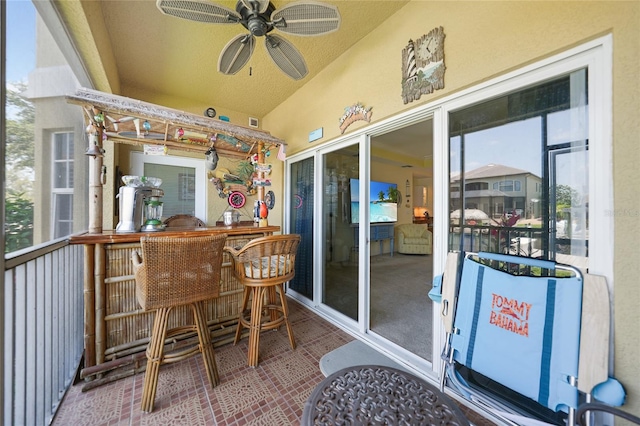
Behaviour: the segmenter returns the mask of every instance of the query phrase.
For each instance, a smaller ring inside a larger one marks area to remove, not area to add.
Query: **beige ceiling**
[[[101,0],[101,9],[115,58],[115,64],[123,95],[129,96],[128,91],[161,93],[162,97],[194,100],[214,107],[220,115],[227,109],[246,113],[259,118],[264,116],[391,15],[406,4],[406,0],[382,0],[374,1],[334,0],[324,1],[338,7],[342,20],[339,30],[328,35],[304,37],[281,34],[295,45],[305,58],[310,73],[303,80],[295,81],[281,72],[272,62],[265,49],[263,36],[258,38],[253,56],[247,65],[236,75],[226,76],[217,71],[218,56],[230,38],[248,31],[240,24],[205,24],[164,15],[157,9],[155,0],[122,1],[118,0]],[[236,0],[217,0],[218,4],[235,10]],[[274,0],[276,9],[291,1]]]

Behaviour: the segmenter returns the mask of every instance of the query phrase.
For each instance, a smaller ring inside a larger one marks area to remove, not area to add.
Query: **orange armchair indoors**
[[[141,406],[142,411],[152,412],[154,405],[160,365],[179,361],[201,352],[211,387],[217,386],[219,380],[213,346],[206,320],[204,301],[218,297],[220,289],[221,268],[225,243],[227,238],[226,234],[209,236],[184,237],[145,236],[140,239],[142,255],[142,260],[138,252],[133,252],[132,257],[136,282],[136,296],[143,310],[155,310],[155,317],[148,347],[146,352],[147,362]],[[190,331],[198,332],[198,344],[165,352],[165,343],[168,338]],[[181,324],[169,329],[171,309],[189,304],[194,314],[194,324]]]
[[[288,317],[288,310],[284,288],[284,283],[292,279],[295,274],[295,259],[301,236],[296,234],[288,234],[263,237],[252,240],[241,248],[224,247],[232,256],[234,274],[236,278],[244,286],[244,290],[240,316],[234,344],[239,341],[243,328],[249,328],[248,365],[254,367],[258,365],[258,354],[260,331],[279,328],[283,323],[286,327],[292,350],[296,347],[292,329]],[[248,308],[250,298],[252,305]]]

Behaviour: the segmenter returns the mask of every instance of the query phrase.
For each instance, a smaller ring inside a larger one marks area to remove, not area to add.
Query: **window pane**
[[[72,161],[73,161],[74,146],[74,137],[73,133],[68,132],[70,133],[65,133],[66,138],[67,142],[67,156],[66,158]]]
[[[55,162],[54,165],[54,188],[67,188],[67,162]]]
[[[73,196],[70,194],[56,194],[54,197],[54,217],[53,221],[54,225],[54,229],[53,238],[58,238],[70,235],[73,231],[72,227],[73,213]]]
[[[56,133],[54,136],[54,160],[62,160],[68,158],[67,149],[67,142],[65,138],[64,139],[64,134]]]
[[[586,72],[582,70],[566,76],[481,103],[450,114],[450,250],[487,251],[559,260],[568,263],[577,263],[575,256],[587,256],[588,243],[587,195],[588,191],[588,140]]]
[[[144,168],[144,176],[157,177],[162,179],[162,183],[161,188],[164,192],[163,203],[163,217],[167,218],[174,215],[181,214],[196,215],[195,208],[195,181],[195,169],[187,167],[170,166],[158,164],[145,163]]]
[[[73,188],[74,186],[74,171],[75,173],[74,166],[74,162],[72,161],[71,160],[68,164],[68,188]]]

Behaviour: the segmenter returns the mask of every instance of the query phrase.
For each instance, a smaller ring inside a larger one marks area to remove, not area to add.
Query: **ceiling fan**
[[[204,0],[157,0],[157,7],[165,14],[199,22],[218,24],[241,24],[250,32],[232,38],[223,49],[218,60],[218,72],[229,75],[235,74],[243,68],[251,57],[257,37],[264,36],[266,49],[274,62],[285,74],[296,80],[304,78],[308,72],[304,58],[291,42],[279,35],[271,33],[275,29],[284,33],[303,36],[312,36],[325,34],[338,30],[341,20],[338,9],[334,6],[310,0],[304,0],[288,4],[277,10],[269,0],[238,0],[235,11],[220,5]]]

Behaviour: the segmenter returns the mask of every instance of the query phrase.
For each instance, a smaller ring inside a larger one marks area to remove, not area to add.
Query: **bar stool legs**
[[[159,236],[144,236],[140,238],[141,252],[136,251],[132,253],[133,270],[136,283],[136,298],[143,310],[154,313],[153,326],[146,351],[147,365],[141,399],[141,409],[144,413],[153,411],[160,367],[164,364],[182,361],[194,355],[201,354],[210,384],[214,388],[219,381],[213,345],[205,314],[208,301],[219,297],[223,256],[227,234],[206,236],[173,237]],[[190,306],[193,316],[193,321],[184,321],[182,308],[176,317],[170,317],[173,308]],[[177,335],[185,338],[174,339]],[[174,324],[174,319],[182,324]],[[196,343],[194,333],[198,339]]]
[[[291,348],[295,350],[296,344],[294,337],[292,328],[288,318],[289,313],[284,290],[284,284],[279,284],[279,292],[281,304],[283,311],[283,315],[285,319],[285,323],[287,330],[290,344]]]
[[[171,308],[161,308],[156,310],[153,329],[150,342],[146,350],[147,362],[144,384],[142,395],[141,410],[145,412],[149,412],[153,411],[160,365],[162,361],[164,343],[166,335],[168,319]]]
[[[212,388],[219,384],[219,377],[215,358],[214,349],[207,324],[204,308],[204,302],[199,302],[191,305],[193,309],[199,339],[200,349],[202,353],[203,360],[207,375]]]
[[[249,328],[248,353],[248,365],[254,367],[258,366],[259,344],[260,332],[264,330],[277,329],[280,325],[285,324],[287,331],[291,348],[295,349],[296,345],[293,333],[288,317],[288,309],[284,292],[283,284],[263,286],[245,286],[243,297],[243,303],[234,341],[234,345],[239,341],[243,328]],[[251,308],[247,312],[247,306],[249,302],[251,298]]]
[[[160,366],[164,364],[179,361],[188,357],[195,352],[201,352],[209,381],[213,388],[220,382],[216,364],[213,345],[207,325],[206,318],[204,313],[203,302],[190,303],[193,312],[195,324],[194,326],[186,326],[175,330],[175,334],[189,328],[197,331],[199,343],[197,347],[188,349],[172,354],[164,354],[164,346],[167,335],[167,328],[170,312],[172,307],[156,309],[152,336],[146,352],[147,364],[142,395],[141,408],[142,412],[153,412]]]
[[[254,239],[240,248],[225,246],[225,251],[231,255],[235,278],[244,286],[243,298],[234,344],[238,343],[244,327],[249,329],[248,365],[254,367],[258,365],[259,351],[259,339],[261,331],[278,328],[284,323],[286,327],[291,348],[295,349],[296,345],[291,325],[288,318],[288,310],[284,288],[285,283],[291,281],[295,276],[295,259],[301,236],[296,234],[266,236]],[[251,308],[247,308],[251,298]]]

